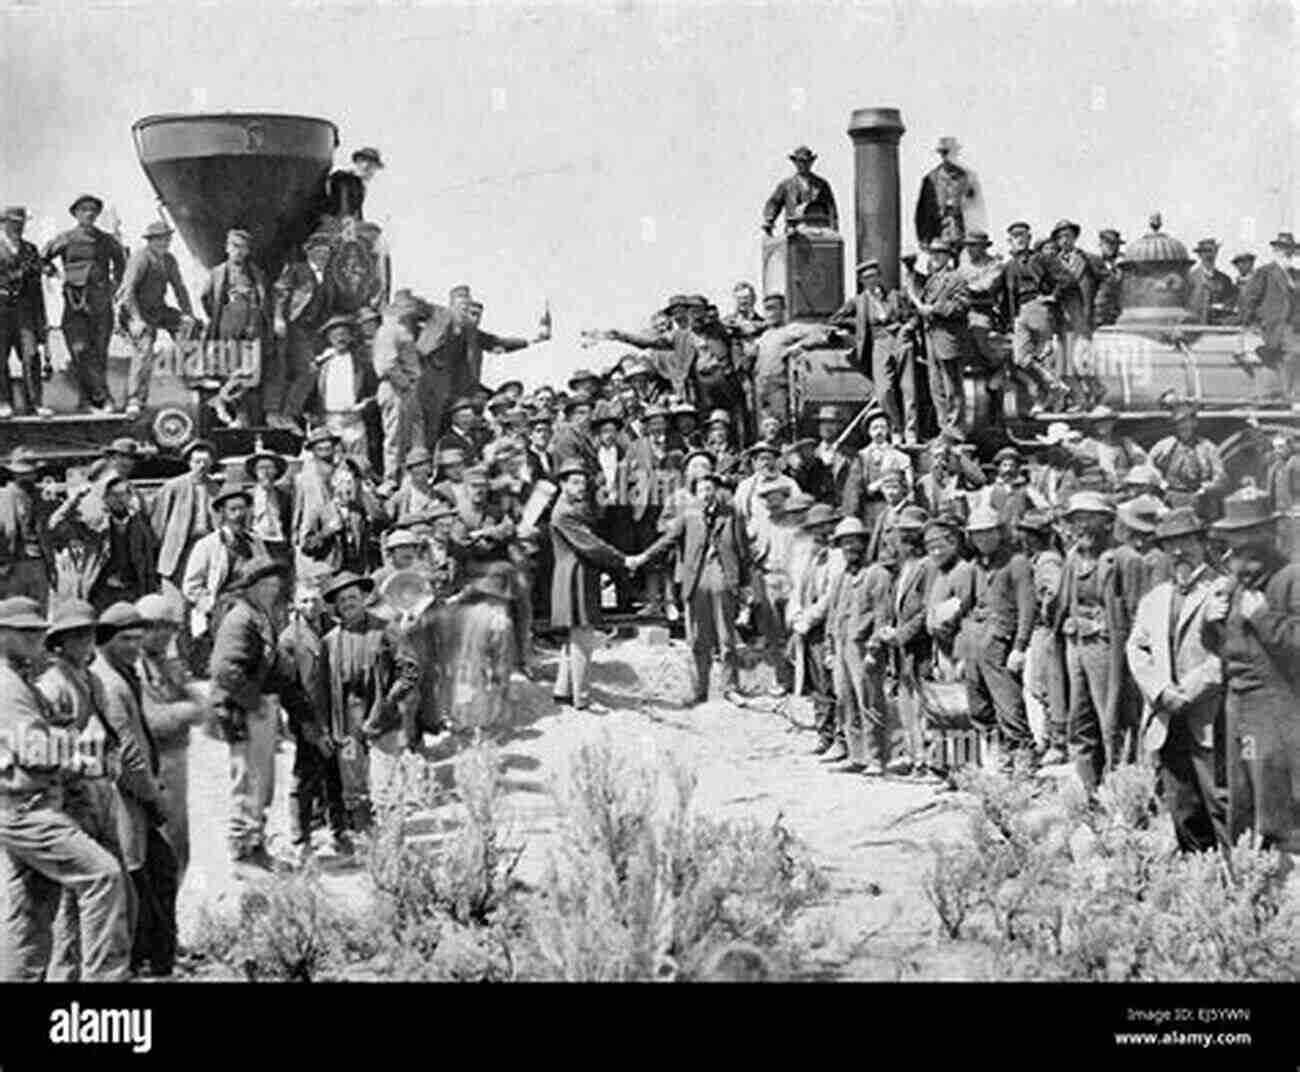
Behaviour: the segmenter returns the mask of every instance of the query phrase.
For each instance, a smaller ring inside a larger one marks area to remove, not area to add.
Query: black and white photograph
[[[974,0],[212,2],[3,0],[0,30],[0,979],[11,983],[566,982],[885,983],[991,983],[1198,984],[1198,1005],[1127,998],[1093,1025],[1106,1053],[1185,1047],[1255,1065],[1250,1002],[1216,986],[1300,980],[1300,973],[1300,398],[1300,7],[1288,0],[1237,3]],[[51,1018],[49,1042],[143,1048],[148,1019],[102,1016],[87,988]],[[809,1040],[832,1027],[814,995],[789,1023]],[[134,987],[102,991],[139,1011],[159,993]]]

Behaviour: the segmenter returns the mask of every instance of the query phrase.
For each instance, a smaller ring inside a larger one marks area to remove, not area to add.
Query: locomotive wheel
[[[169,407],[157,411],[152,424],[152,435],[155,442],[162,450],[177,451],[193,437],[195,431],[193,418],[181,409]]]

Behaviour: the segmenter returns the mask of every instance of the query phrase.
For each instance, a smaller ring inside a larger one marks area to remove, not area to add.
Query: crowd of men
[[[694,703],[717,697],[754,717],[799,689],[814,702],[820,759],[843,775],[944,780],[954,766],[951,733],[986,730],[1008,775],[1069,761],[1089,791],[1121,763],[1152,760],[1182,848],[1222,848],[1246,831],[1283,846],[1294,828],[1300,568],[1292,563],[1300,462],[1286,433],[1252,483],[1235,489],[1191,402],[1172,400],[1169,435],[1144,451],[1102,404],[980,464],[961,433],[959,380],[934,381],[949,347],[979,336],[968,274],[1012,281],[1047,268],[1041,252],[989,271],[984,236],[966,233],[967,265],[937,239],[919,292],[881,295],[876,264],[862,265],[863,294],[829,325],[787,324],[782,298],[739,284],[726,316],[702,295],[673,295],[645,333],[602,331],[630,348],[612,368],[576,371],[563,385],[481,384],[483,352],[529,345],[483,331],[468,287],[454,288],[445,307],[403,290],[359,317],[330,311],[314,239],[282,277],[271,332],[284,338],[280,402],[262,406],[304,426],[303,456],[225,459],[203,438],[178,452],[185,471],[152,491],[133,480],[142,445],[118,438],[86,481],[55,503],[36,488],[40,466],[21,448],[7,460],[0,501],[0,847],[5,879],[3,973],[10,978],[110,979],[171,972],[176,959],[175,900],[188,860],[187,750],[191,728],[204,723],[230,748],[230,856],[240,868],[274,866],[265,833],[282,712],[295,745],[291,811],[296,863],[313,854],[317,827],[335,854],[401,802],[402,760],[444,730],[465,728],[465,695],[500,692],[511,674],[535,675],[538,622],[559,642],[556,703],[596,711],[589,669],[610,608],[683,624],[694,665]],[[860,413],[824,406],[806,429],[790,421],[786,360],[801,348],[848,340],[881,391],[881,406]],[[205,303],[214,322],[236,331],[265,285],[230,233],[230,262]],[[183,330],[162,301],[168,287],[189,306],[159,224],[135,301],[146,330]],[[96,315],[117,265],[109,251],[103,293],[85,297],[86,404],[103,404]],[[928,350],[938,433],[925,437],[904,369]],[[1007,313],[1018,345],[1046,346],[1057,322],[1034,334],[1027,307],[1047,297],[1041,289]],[[85,288],[98,287],[99,239],[83,233],[51,251],[86,264]],[[741,688],[744,648],[771,667],[770,697]],[[484,610],[501,628],[465,630],[447,609]],[[1077,226],[1054,228],[1055,255],[1070,262]],[[131,398],[142,404],[149,388],[142,343]],[[97,198],[72,206],[93,222]],[[1024,368],[1050,375],[1039,351]],[[1027,250],[1028,227],[1013,226],[1013,240]]]

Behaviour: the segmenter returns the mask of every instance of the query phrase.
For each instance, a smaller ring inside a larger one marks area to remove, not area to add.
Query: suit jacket
[[[117,784],[126,807],[124,820],[119,823],[119,837],[127,871],[143,867],[151,818],[159,806],[160,796],[158,780],[159,760],[156,746],[144,716],[138,681],[129,680],[120,669],[112,665],[101,651],[90,668],[103,687],[105,717],[118,738],[120,767]]]
[[[39,340],[43,340],[47,324],[43,285],[43,272],[40,254],[35,245],[21,238],[15,246],[10,246],[6,236],[0,234],[0,307],[8,306],[18,311],[20,323],[33,329]]]
[[[304,332],[314,334],[328,316],[332,300],[331,289],[327,275],[318,283],[312,268],[306,261],[287,264],[274,286],[273,311],[276,324],[292,325]]]
[[[203,488],[190,474],[183,474],[167,481],[161,486],[153,502],[151,517],[154,534],[159,544],[157,568],[160,576],[171,579],[181,566],[181,559],[190,542],[212,531],[213,525],[210,509],[211,500],[218,493],[219,481],[210,477],[203,482]]]
[[[922,560],[916,570],[908,569],[907,564],[901,562],[895,575],[892,620],[897,632],[894,643],[906,662],[910,660],[913,669],[928,659],[931,651],[931,641],[926,626],[928,592],[935,573],[933,563],[927,558]],[[911,576],[903,576],[906,568]]]
[[[206,338],[216,339],[221,317],[228,302],[229,262],[225,261],[218,265],[209,272],[200,295],[200,302],[208,319]],[[268,334],[269,318],[268,287],[265,274],[259,266],[249,261],[245,263],[253,282],[260,319],[256,337],[261,338]]]
[[[201,635],[206,629],[217,600],[229,582],[232,566],[232,560],[221,530],[217,529],[203,537],[195,544],[185,569],[181,587],[182,594],[193,609],[195,636]],[[256,537],[249,535],[253,556],[268,554],[264,543]]]
[[[552,579],[551,624],[561,628],[598,627],[602,622],[600,603],[600,573],[624,569],[624,555],[594,534],[592,514],[584,504],[574,505],[562,498],[553,507],[550,523],[554,560]]]
[[[1196,743],[1204,748],[1214,747],[1214,724],[1223,700],[1223,676],[1216,628],[1205,620],[1205,602],[1219,576],[1205,568],[1185,597],[1176,623],[1171,621],[1175,581],[1166,581],[1156,586],[1141,599],[1126,647],[1128,666],[1145,702],[1140,740],[1147,753],[1158,753],[1165,744],[1171,719],[1183,719]],[[1178,711],[1169,709],[1170,692],[1177,698]]]
[[[0,564],[6,565],[36,556],[29,553],[29,549],[40,548],[44,557],[45,540],[41,536],[32,499],[25,489],[13,480],[0,488]]]
[[[697,588],[711,547],[716,548],[717,558],[728,588],[736,592],[747,583],[750,569],[749,550],[744,531],[744,524],[729,497],[720,496],[712,519],[706,522],[705,510],[697,503],[692,503],[669,522],[667,535],[681,547],[681,581],[683,598],[689,600]]]
[[[438,439],[436,449],[440,452],[449,449],[457,449],[464,452],[466,466],[475,464],[479,458],[479,449],[474,440],[467,434],[462,433],[451,427],[447,432]]]
[[[280,651],[273,623],[265,613],[241,596],[223,618],[215,636],[210,664],[211,686],[210,698],[213,708],[249,712],[259,710],[264,694],[277,694],[294,730],[316,719],[316,714],[299,683],[295,664]]]
[[[1094,318],[1094,304],[1097,291],[1106,274],[1100,260],[1081,250],[1077,250],[1071,266],[1058,254],[1047,258],[1056,267],[1056,277],[1053,292],[1064,320],[1064,327],[1068,330],[1090,336],[1093,330]]]
[[[872,315],[873,302],[865,292],[860,292],[843,304],[831,317],[829,322],[832,326],[851,328],[854,334],[852,363],[867,379],[874,379]]]
[[[1300,302],[1297,298],[1297,290],[1286,270],[1276,263],[1269,263],[1251,274],[1240,297],[1240,322],[1242,326],[1259,328],[1264,338],[1265,346],[1274,349],[1281,347],[1283,334],[1287,326],[1300,330]]]
[[[160,754],[185,747],[189,744],[191,726],[202,720],[206,705],[201,693],[196,689],[182,660],[176,657],[168,657],[158,660],[143,653],[136,667],[140,684],[144,719]]]
[[[1228,275],[1217,268],[1207,272],[1199,262],[1188,271],[1190,287],[1187,304],[1194,315],[1194,324],[1217,324],[1228,323],[1235,315],[1238,298],[1237,286]]]
[[[159,587],[159,576],[156,565],[158,556],[157,542],[151,527],[141,514],[128,514],[125,525],[127,553],[141,589],[125,599],[156,591]],[[100,533],[87,572],[91,580],[89,590],[93,591],[111,564],[112,524],[110,520],[110,526]]]
[[[925,319],[927,343],[931,360],[952,361],[964,360],[971,351],[968,320],[970,301],[969,291],[965,280],[955,269],[946,268],[932,274],[927,278],[921,295],[923,303],[934,308]]]
[[[836,203],[829,183],[824,178],[811,173],[807,178],[809,189],[807,200],[800,200],[804,196],[801,190],[802,179],[795,174],[780,181],[765,204],[763,218],[764,226],[771,226],[784,210],[787,227],[806,217],[812,223],[822,216],[828,219],[830,229],[838,231],[838,217]]]
[[[919,243],[923,247],[936,238],[959,240],[964,236],[965,228],[964,215],[967,201],[974,198],[974,187],[966,170],[955,164],[939,164],[923,177],[914,214],[915,227]]]

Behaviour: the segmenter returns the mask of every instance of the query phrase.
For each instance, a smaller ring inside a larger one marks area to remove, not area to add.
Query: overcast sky
[[[703,291],[727,308],[732,283],[758,277],[760,209],[797,143],[809,143],[837,195],[852,264],[852,157],[845,124],[856,106],[897,106],[907,128],[902,144],[904,246],[914,244],[910,221],[916,190],[940,135],[956,136],[983,183],[991,228],[1000,245],[1006,222],[1023,216],[1041,229],[1063,215],[1081,222],[1089,249],[1102,225],[1138,237],[1152,208],[1187,245],[1210,233],[1228,247],[1262,250],[1278,228],[1300,230],[1295,187],[1300,86],[1295,8],[1284,3],[898,2],[438,4],[430,3],[19,3],[0,1],[0,201],[28,205],[39,231],[65,226],[67,202],[82,189],[100,193],[118,210],[130,239],[153,217],[153,194],[135,158],[130,129],[137,117],[169,111],[267,110],[326,116],[341,128],[340,163],[360,144],[380,146],[388,165],[368,195],[366,213],[389,231],[398,283],[435,298],[462,280],[488,305],[484,324],[509,333],[530,333],[547,298],[559,332],[595,325],[637,325],[671,291]]]

